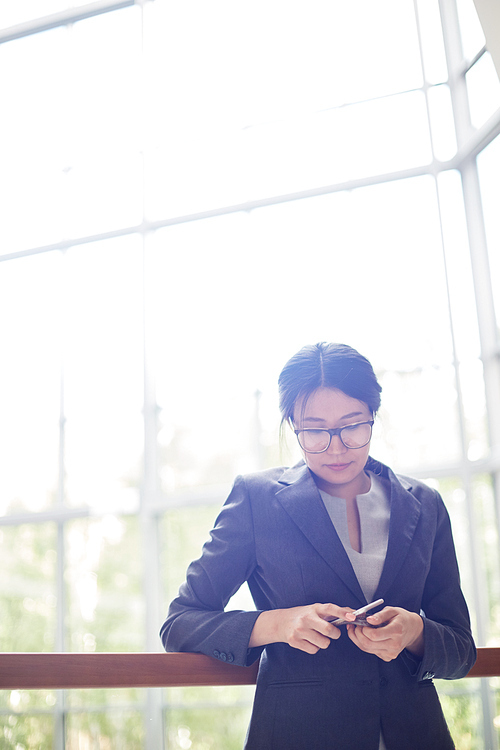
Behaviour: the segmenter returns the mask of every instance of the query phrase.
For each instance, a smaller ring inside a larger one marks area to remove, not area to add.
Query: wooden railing
[[[248,667],[239,667],[204,655],[187,653],[93,653],[89,654],[57,653],[0,653],[0,689],[49,689],[206,686],[255,684],[258,664]],[[500,676],[500,648],[483,647],[478,649],[477,662],[466,677],[485,677]]]

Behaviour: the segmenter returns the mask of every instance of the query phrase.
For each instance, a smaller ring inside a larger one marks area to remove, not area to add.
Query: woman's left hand
[[[422,657],[424,652],[423,631],[423,622],[421,617],[417,614],[398,607],[385,607],[379,613],[366,617],[367,621],[379,627],[373,628],[362,626],[347,625],[349,638],[357,647],[366,652],[374,654],[384,661],[389,662],[396,658],[405,648],[418,657]]]

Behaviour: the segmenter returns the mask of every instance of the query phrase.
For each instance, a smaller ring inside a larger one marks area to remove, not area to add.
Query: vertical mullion
[[[145,605],[145,647],[148,652],[160,651],[159,633],[160,619],[160,550],[158,530],[158,517],[154,509],[158,492],[158,457],[157,453],[158,411],[156,393],[156,374],[153,337],[155,316],[153,286],[147,242],[150,234],[146,231],[142,232],[143,272],[143,361],[144,383],[144,448],[143,481],[140,506],[143,552],[143,574]],[[145,736],[145,750],[163,750],[164,740],[161,688],[147,688],[146,693]],[[137,104],[141,109],[140,115],[142,120],[141,146],[142,162],[142,224],[146,226],[146,208],[145,204],[146,186],[145,151],[146,142],[145,131],[147,80],[145,38],[145,4],[141,1],[141,88],[139,100]]]
[[[156,391],[153,349],[154,345],[153,339],[154,303],[151,286],[152,274],[150,270],[145,236],[143,239],[143,323],[144,339],[143,343],[144,363],[144,469],[140,508],[143,550],[143,580],[145,603],[145,647],[148,652],[160,651],[159,635],[160,617],[159,599],[160,587],[158,520],[155,510],[158,484],[157,479],[157,453],[158,409],[156,401]],[[146,693],[146,721],[145,750],[160,750],[163,746],[163,732],[161,688],[147,688]]]
[[[57,606],[55,647],[57,652],[65,652],[65,634],[64,629],[66,602],[64,579],[65,561],[65,547],[64,540],[65,524],[62,513],[65,503],[65,429],[66,425],[65,408],[65,368],[67,333],[66,326],[67,313],[66,308],[66,289],[65,266],[66,255],[64,251],[60,256],[60,261],[62,268],[60,276],[61,282],[60,327],[59,331],[60,341],[60,393],[59,436],[58,479],[57,510],[58,508],[57,533],[56,582]],[[57,690],[57,695],[54,740],[54,750],[64,750],[65,744],[65,690]]]
[[[449,0],[438,0],[442,22],[443,38],[448,69],[448,80],[450,91],[458,149],[459,151],[466,143],[472,133],[472,129],[466,84],[459,21],[456,3]]]
[[[484,223],[476,158],[467,157],[460,167],[463,189],[464,203],[469,243],[476,308],[478,317],[479,334],[485,391],[486,411],[488,422],[490,449],[500,446],[500,393],[497,386],[500,381],[500,362],[497,354],[495,314]],[[497,734],[494,729],[493,718],[496,714],[493,695],[487,679],[481,679],[485,732],[485,747],[497,750],[498,746]],[[498,531],[500,514],[500,490],[499,475],[497,471],[493,477],[493,484]],[[479,562],[477,555],[473,563]]]
[[[473,490],[472,478],[468,456],[468,446],[465,414],[459,356],[457,349],[453,311],[451,300],[451,288],[447,258],[446,246],[442,222],[443,221],[439,188],[436,181],[435,185],[440,228],[447,301],[448,317],[452,344],[454,375],[457,398],[457,407],[460,435],[460,450],[461,476],[467,498],[471,499]],[[476,615],[477,628],[480,641],[484,642],[487,630],[485,621],[487,608],[487,597],[482,576],[476,563],[479,559],[477,540],[477,527],[475,509],[472,503],[467,500],[467,518],[469,526],[469,543],[472,567],[473,592]]]
[[[461,174],[465,212],[469,242],[470,254],[485,384],[486,407],[490,429],[490,446],[498,444],[500,413],[500,396],[497,392],[500,375],[498,359],[494,357],[496,344],[495,316],[484,225],[476,158],[467,151],[467,144],[473,131],[471,121],[465,75],[465,67],[460,35],[460,28],[456,4],[445,0],[438,0],[442,19],[446,58],[448,63],[449,81],[458,147],[466,155],[458,167]],[[494,750],[498,748],[497,734],[494,729],[493,718],[495,714],[494,698],[487,679],[481,679],[481,693],[483,713],[484,746]],[[463,459],[464,478],[466,485],[469,520],[474,521],[472,503],[472,478],[466,455]],[[479,556],[475,554],[474,531],[471,527],[472,564],[474,568],[474,580],[478,575]],[[481,638],[487,629],[482,626],[483,613],[478,611]],[[497,486],[496,502],[498,518],[498,490]]]

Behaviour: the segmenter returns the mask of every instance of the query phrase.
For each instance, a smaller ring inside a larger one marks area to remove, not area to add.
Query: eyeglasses
[[[358,449],[364,447],[370,442],[374,420],[370,420],[345,426],[340,428],[326,429],[307,428],[293,431],[297,436],[300,447],[306,452],[311,453],[322,453],[329,449],[333,435],[338,435],[342,443],[346,448],[353,449]]]

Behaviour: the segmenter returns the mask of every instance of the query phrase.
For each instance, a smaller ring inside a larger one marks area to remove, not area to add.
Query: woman
[[[388,467],[369,457],[371,430],[380,402],[380,387],[369,361],[348,346],[324,343],[303,348],[285,365],[279,380],[282,426],[287,422],[296,434],[304,457],[294,468],[276,468],[237,478],[200,558],[189,566],[186,580],[172,604],[160,635],[167,651],[197,651],[235,664],[248,665],[260,657],[256,694],[245,747],[249,750],[446,750],[454,747],[431,679],[464,677],[476,659],[466,603],[462,594],[448,514],[438,493],[416,480],[395,475]],[[257,611],[223,611],[227,603],[243,582],[247,580]],[[355,610],[380,597],[386,605],[366,618],[366,625],[353,625]],[[333,624],[335,618],[344,618],[348,625]]]

